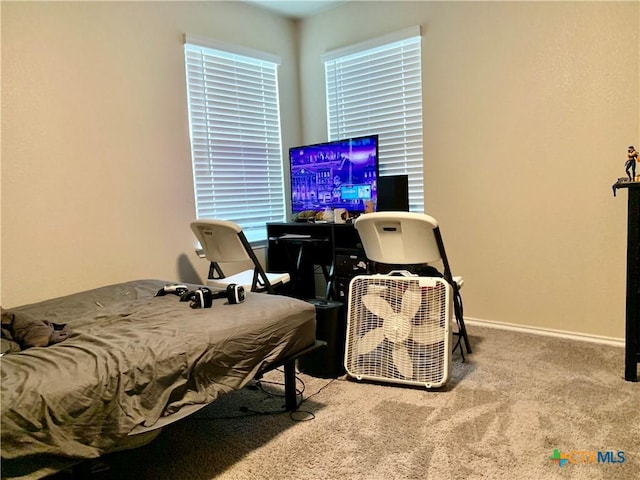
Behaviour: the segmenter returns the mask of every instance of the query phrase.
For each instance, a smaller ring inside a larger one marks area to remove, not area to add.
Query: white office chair
[[[225,288],[230,284],[242,285],[245,289],[255,292],[261,292],[276,293],[276,288],[289,282],[291,276],[287,273],[267,273],[260,263],[239,225],[233,222],[224,220],[201,219],[190,223],[191,228],[202,247],[202,251],[198,253],[202,258],[206,258],[210,263],[207,285],[218,288]],[[247,269],[229,276],[225,275],[220,265],[221,263],[228,264],[241,264],[248,267]]]
[[[355,221],[354,225],[360,236],[367,259],[380,264],[377,268],[389,270],[405,269],[422,276],[430,276],[434,269],[452,286],[454,297],[454,311],[458,328],[458,345],[463,340],[467,351],[472,353],[463,317],[463,308],[460,290],[463,284],[462,277],[452,275],[437,220],[429,215],[411,212],[376,212],[361,215]]]

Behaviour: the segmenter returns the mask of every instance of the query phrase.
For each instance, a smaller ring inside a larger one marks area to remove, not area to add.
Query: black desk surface
[[[326,269],[329,280],[329,290],[334,279],[334,269],[337,263],[337,259],[345,255],[364,256],[364,252],[360,238],[357,231],[352,223],[313,223],[297,222],[291,223],[276,222],[267,224],[268,247],[267,252],[267,262],[268,270],[276,272],[290,272],[295,296],[302,298],[315,298],[315,284],[314,265],[320,265]]]
[[[318,222],[314,223],[298,222],[274,222],[272,223],[267,223],[267,234],[269,241],[276,241],[281,237],[285,235],[302,235],[317,239],[329,239],[333,248],[347,248],[362,249],[361,241],[356,229],[352,223],[322,223]]]

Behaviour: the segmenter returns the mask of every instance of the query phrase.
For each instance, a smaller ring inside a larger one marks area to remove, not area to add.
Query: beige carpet
[[[253,411],[268,412],[282,408],[283,400],[256,389],[247,389],[223,398],[193,417],[164,430],[153,443],[138,449],[106,457],[106,470],[95,477],[101,479],[182,479],[197,480],[220,479],[476,479],[640,479],[640,384],[623,381],[624,352],[621,348],[471,326],[470,333],[474,352],[465,363],[455,354],[451,381],[439,391],[358,382],[342,378],[332,381],[300,374],[306,400],[297,414],[256,415]],[[561,467],[551,459],[555,448],[572,460]],[[275,371],[265,379],[281,382],[283,376]],[[265,388],[281,393],[281,387],[265,384]]]

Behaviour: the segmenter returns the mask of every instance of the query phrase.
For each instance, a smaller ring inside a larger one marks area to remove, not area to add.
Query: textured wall
[[[466,315],[487,320],[616,337],[623,337],[626,233],[626,191],[613,199],[610,186],[623,173],[627,145],[639,143],[639,3],[633,2],[349,2],[298,24],[239,2],[8,2],[2,3],[2,304],[11,306],[131,278],[154,277],[199,281],[207,268],[194,257],[188,223],[194,215],[181,36],[186,32],[266,50],[281,56],[280,76],[283,147],[327,139],[321,53],[420,23],[423,30],[423,79],[426,211],[439,218],[454,269],[465,276]]]
[[[478,319],[621,338],[624,334],[626,227],[626,192],[613,199],[610,186],[623,174],[627,145],[640,143],[639,113],[640,5],[636,2],[353,2],[303,22],[300,41],[302,103],[305,141],[318,141],[326,137],[323,70],[320,54],[418,24],[422,26],[425,200],[426,211],[439,219],[454,270],[465,276],[464,296],[467,315]]]
[[[2,304],[9,307],[102,285],[138,278],[199,281],[206,277],[207,265],[193,254],[194,239],[188,224],[195,217],[186,99],[183,47],[184,32],[273,53],[283,58],[279,73],[281,91],[286,92],[281,103],[283,142],[297,143],[299,135],[299,113],[294,23],[286,19],[239,2],[3,2],[2,13]]]

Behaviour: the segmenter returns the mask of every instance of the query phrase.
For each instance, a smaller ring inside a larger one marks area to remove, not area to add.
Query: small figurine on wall
[[[633,146],[628,146],[628,158],[625,164],[625,168],[628,178],[629,176],[629,181],[636,181],[636,162],[637,164],[639,154],[638,153]]]

